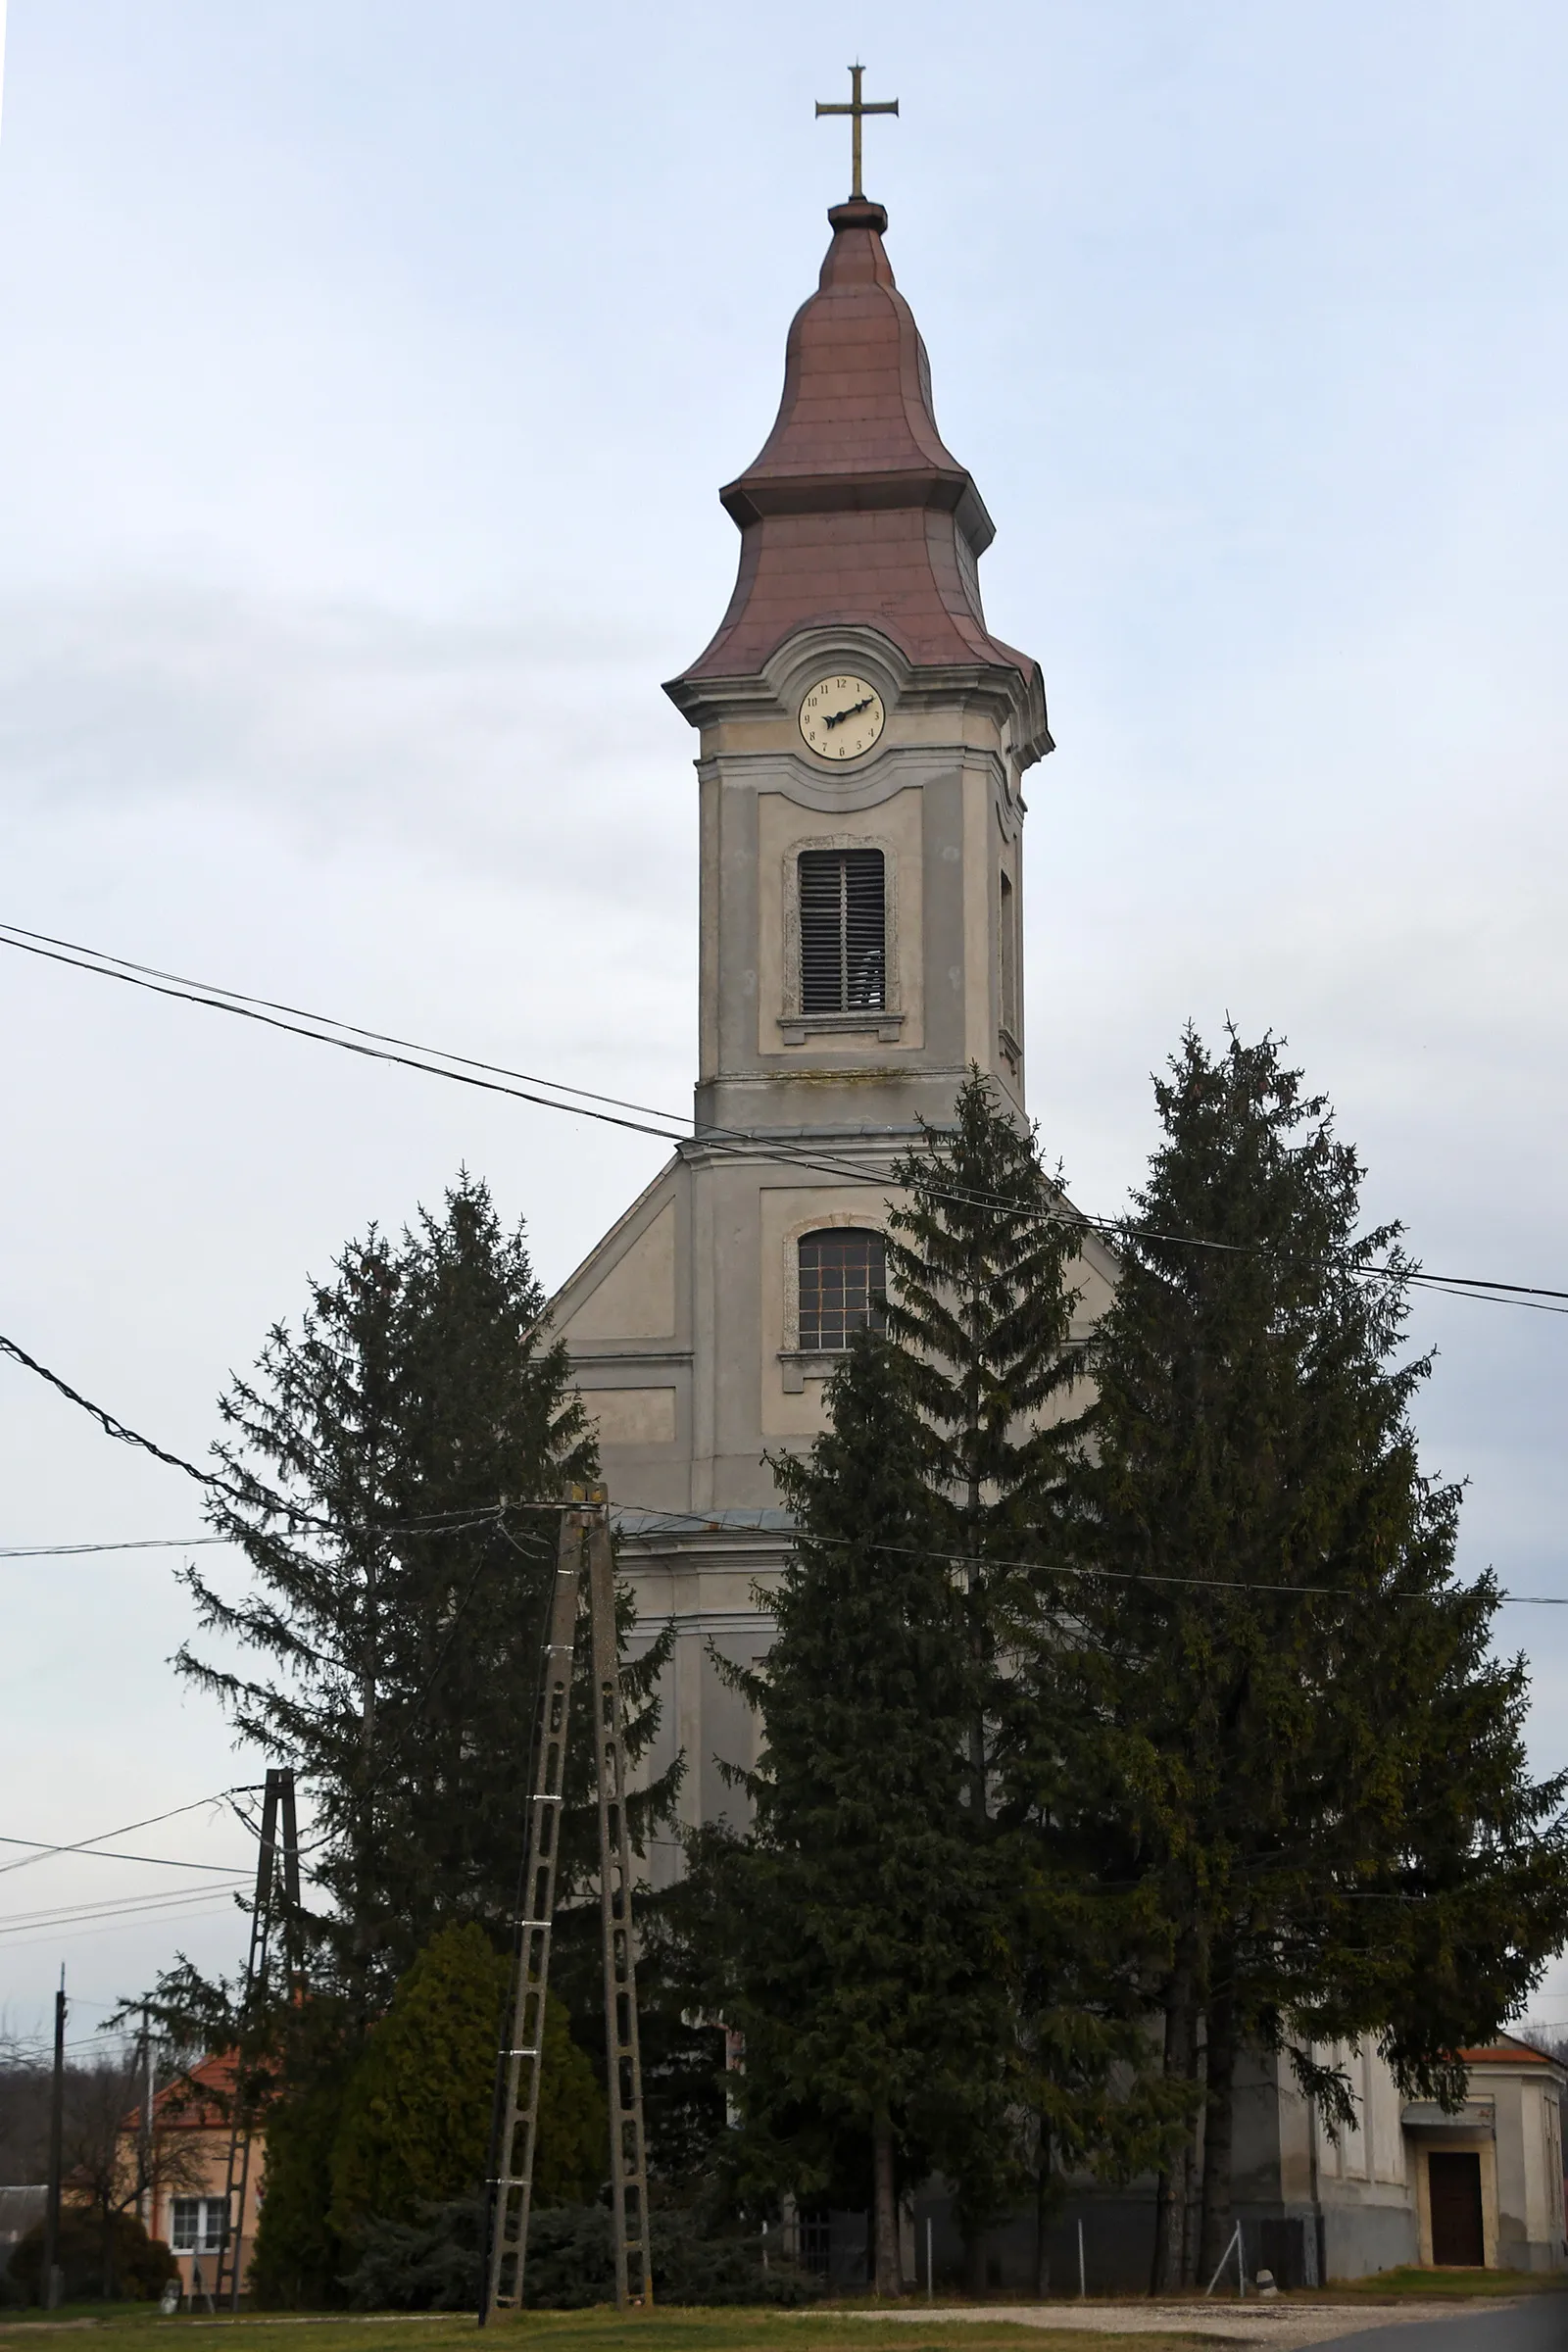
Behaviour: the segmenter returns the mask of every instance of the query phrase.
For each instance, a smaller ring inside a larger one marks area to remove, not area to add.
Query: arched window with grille
[[[874,847],[802,851],[798,862],[800,952],[800,1010],[806,1014],[827,1014],[885,1009],[887,1001],[886,883],[884,854]]]
[[[882,1233],[867,1229],[836,1227],[804,1234],[798,1243],[799,1349],[804,1353],[838,1353],[849,1348],[856,1333],[867,1329],[880,1332],[885,1326],[885,1250]]]
[[[999,873],[999,971],[1000,1024],[1006,1046],[1012,1049],[1019,1034],[1018,985],[1018,935],[1013,882],[1005,870]]]

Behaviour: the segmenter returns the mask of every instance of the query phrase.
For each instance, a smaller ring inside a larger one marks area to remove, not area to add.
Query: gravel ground
[[[920,2306],[861,2315],[921,2325],[963,2322],[1007,2322],[1039,2328],[1123,2334],[1190,2334],[1207,2339],[1280,2347],[1280,2352],[1330,2342],[1367,2330],[1479,2316],[1474,2304],[1446,2300],[1402,2300],[1397,2303],[1293,2304],[1283,2296],[1277,2301],[1152,2302],[1086,2301],[1021,2305]],[[1514,2308],[1501,2300],[1484,2306],[1488,2312]]]

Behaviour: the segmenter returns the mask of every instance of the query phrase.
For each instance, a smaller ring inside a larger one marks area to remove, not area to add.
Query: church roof
[[[980,601],[976,562],[995,532],[970,472],[947,450],[934,419],[927,353],[908,305],[898,290],[882,240],[888,218],[881,205],[860,198],[834,206],[828,216],[833,232],[816,292],[801,307],[789,330],[782,400],[774,427],[757,460],[719,495],[743,534],[739,572],[728,611],[710,646],[676,683],[755,674],[782,641],[800,627],[850,622],[880,628],[915,666],[1009,666],[1033,681],[1037,664],[988,633]]]
[[[1503,2031],[1488,2045],[1461,2049],[1457,2056],[1469,2068],[1492,2064],[1536,2065],[1562,2071],[1561,2061],[1544,2051]]]

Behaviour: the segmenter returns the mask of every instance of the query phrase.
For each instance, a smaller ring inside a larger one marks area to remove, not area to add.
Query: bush
[[[413,2224],[429,2208],[475,2191],[484,2176],[492,2110],[498,2033],[511,1977],[511,1961],[495,1952],[481,1927],[471,1923],[442,1930],[399,1983],[387,2015],[373,2030],[347,2090],[333,2160],[332,2224],[357,2245],[368,2221]],[[595,2193],[604,2176],[608,2124],[604,2101],[585,2054],[573,2043],[564,2007],[552,1997],[547,2006],[535,2185],[540,2201],[564,2202]]]
[[[415,2223],[376,2219],[363,2226],[359,2237],[360,2259],[342,2282],[352,2305],[358,2309],[476,2310],[479,2290],[484,2199],[470,2198],[429,2205]]]
[[[416,2224],[372,2221],[361,2232],[361,2260],[344,2284],[357,2308],[474,2310],[478,2302],[484,2208],[481,2199],[465,2199],[428,2207]],[[654,2213],[653,2267],[656,2299],[680,2304],[801,2304],[820,2291],[817,2283],[770,2253],[765,2269],[760,2239],[705,2234],[684,2212]],[[574,2309],[612,2301],[615,2292],[612,2214],[602,2204],[534,2209],[531,2219],[524,2301],[529,2308]]]
[[[346,2271],[356,2278],[374,2232],[373,2270],[390,2261],[394,2276],[416,2278],[412,2301],[434,2308],[463,2307],[444,2302],[447,2255],[438,2256],[433,2281],[423,2276],[429,2213],[446,2212],[476,2192],[485,2175],[498,2035],[512,1970],[472,1923],[438,1933],[399,1982],[386,2015],[366,2031],[340,2001],[318,1995],[290,2016],[280,2093],[267,2109],[267,2186],[249,2281],[258,2308],[318,2308],[342,2303]],[[591,2063],[572,2038],[565,2007],[552,1996],[547,2008],[535,2175],[536,2204],[581,2200],[598,2192],[607,2165],[609,2121]]]
[[[129,2213],[115,2214],[107,2231],[102,2215],[81,2207],[62,2207],[56,2261],[63,2272],[63,2299],[70,2301],[105,2299],[106,2287],[117,2300],[147,2301],[157,2299],[168,2279],[179,2276],[172,2254],[162,2240],[151,2239],[139,2219]],[[13,2251],[7,2276],[9,2283],[26,2302],[42,2304],[45,2224],[40,2221],[23,2235]]]

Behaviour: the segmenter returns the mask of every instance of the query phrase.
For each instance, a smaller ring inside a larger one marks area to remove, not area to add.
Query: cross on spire
[[[815,117],[849,115],[852,119],[852,155],[853,172],[852,201],[863,200],[862,175],[862,118],[867,115],[880,114],[899,115],[899,101],[863,102],[861,94],[862,65],[855,64],[848,69],[852,77],[852,100],[848,103],[815,102]]]

